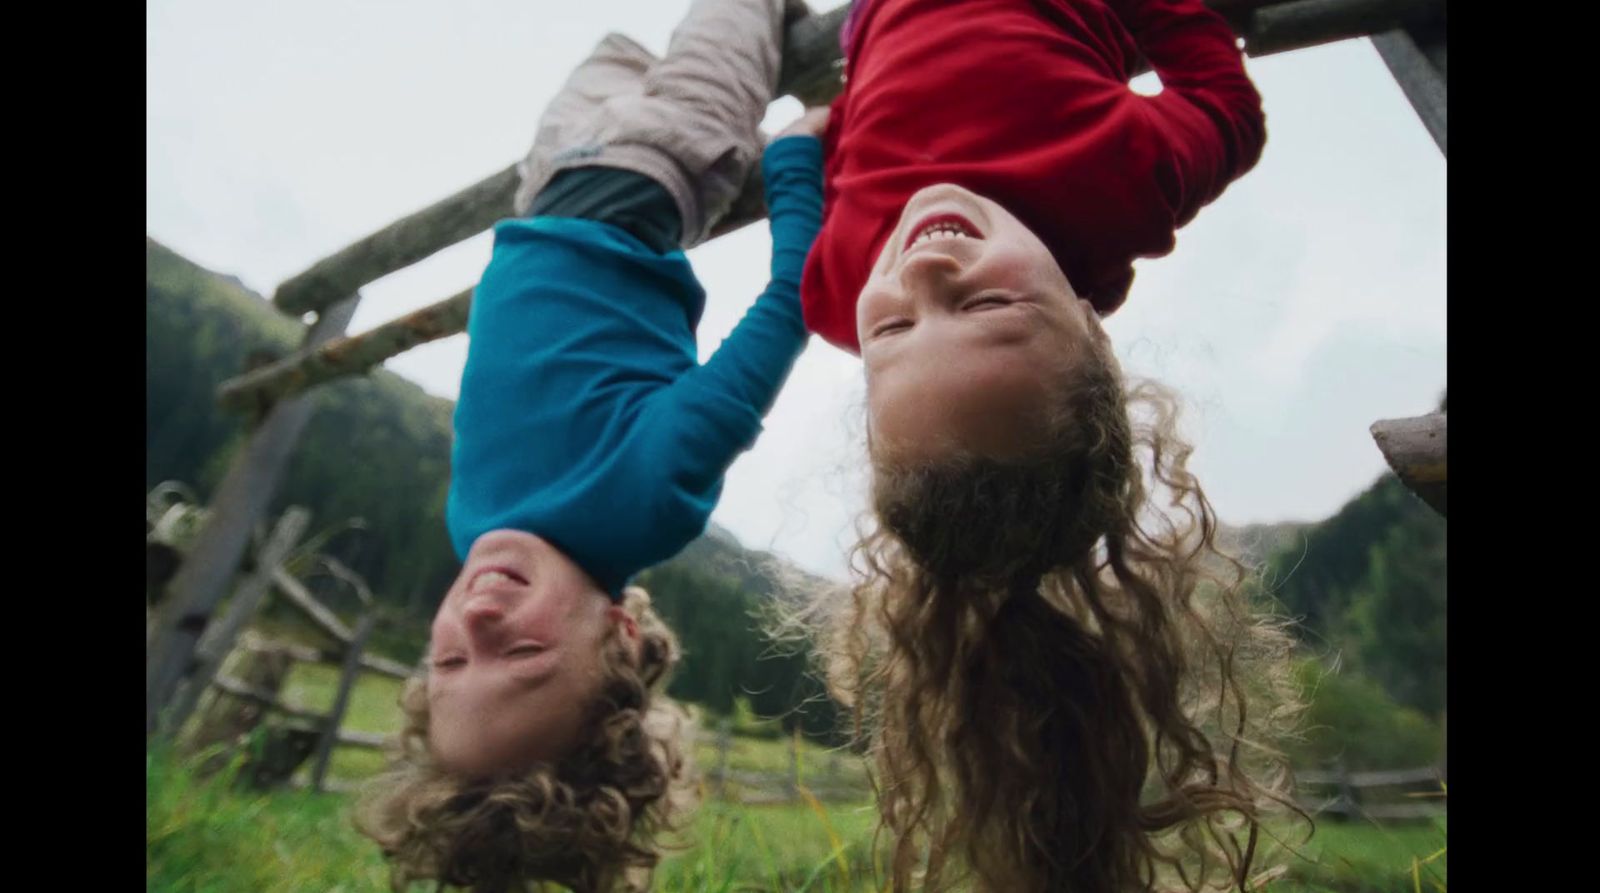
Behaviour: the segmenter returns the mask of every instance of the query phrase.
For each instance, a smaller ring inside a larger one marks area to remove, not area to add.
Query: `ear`
[[[614,604],[607,609],[608,618],[613,622],[619,624],[622,634],[633,643],[638,643],[640,636],[638,625],[636,618],[622,606]]]
[[[1100,316],[1090,300],[1081,297],[1078,301],[1079,307],[1084,316],[1086,327],[1092,337],[1098,342],[1105,345],[1109,345],[1109,337],[1101,324]]]

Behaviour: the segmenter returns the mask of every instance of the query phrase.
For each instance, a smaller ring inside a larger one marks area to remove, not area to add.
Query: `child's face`
[[[1020,456],[1045,436],[1059,390],[1092,338],[1105,338],[1091,305],[1078,297],[1043,242],[999,204],[954,185],[943,184],[920,190],[907,203],[857,302],[857,326],[867,377],[871,440],[875,456],[909,462],[936,460],[958,449],[1002,461]]]
[[[638,631],[629,614],[613,603],[579,567],[545,540],[521,531],[499,530],[481,536],[472,547],[462,571],[445,596],[432,626],[428,683],[430,751],[446,771],[478,778],[523,769],[537,761],[556,761],[574,749],[589,704],[601,683],[600,649],[614,623],[636,641]]]

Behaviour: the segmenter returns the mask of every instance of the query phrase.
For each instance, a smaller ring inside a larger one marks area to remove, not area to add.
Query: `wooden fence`
[[[1294,774],[1302,808],[1315,815],[1326,815],[1343,819],[1366,819],[1379,822],[1421,820],[1446,814],[1443,770],[1439,767],[1351,772],[1337,766],[1330,770],[1302,770]],[[1389,791],[1390,797],[1376,798],[1370,792],[1380,790]],[[1326,796],[1310,796],[1315,791],[1328,791]]]
[[[269,712],[284,719],[268,727],[264,749],[252,761],[251,778],[264,787],[286,781],[306,759],[311,759],[311,787],[318,790],[337,787],[326,776],[334,747],[383,748],[386,736],[341,729],[357,677],[368,672],[403,680],[412,674],[408,666],[365,650],[377,622],[372,595],[358,575],[337,565],[339,576],[354,588],[362,610],[352,626],[321,602],[284,564],[309,523],[309,511],[293,506],[283,514],[257,553],[253,569],[238,580],[226,613],[213,621],[201,635],[190,670],[163,714],[164,725],[176,733],[208,701],[190,742],[196,746],[235,742],[252,731]],[[328,712],[310,711],[283,701],[280,690],[295,663],[331,664],[342,667],[333,704]],[[326,648],[269,639],[245,629],[273,593],[335,644]],[[226,663],[245,667],[243,674],[223,672]]]
[[[1329,769],[1296,771],[1293,777],[1299,805],[1313,816],[1345,820],[1366,820],[1383,823],[1423,820],[1447,814],[1441,767],[1351,772],[1337,765]],[[713,732],[704,730],[717,754],[704,769],[705,791],[710,797],[747,806],[800,802],[803,791],[823,802],[860,802],[871,798],[872,792],[860,756],[839,751],[830,752],[823,764],[803,768],[798,737],[789,737],[787,772],[763,772],[729,768],[733,739],[730,724],[724,719]],[[845,764],[853,762],[856,772],[846,771]]]
[[[802,791],[823,802],[853,802],[871,796],[870,786],[866,781],[863,766],[858,777],[845,769],[847,762],[861,766],[859,757],[839,751],[831,751],[820,765],[805,765],[801,752],[801,739],[797,732],[787,735],[786,771],[777,773],[733,769],[729,765],[733,739],[730,722],[722,720],[714,733],[708,733],[717,755],[710,764],[703,767],[703,782],[708,795],[717,799],[749,805],[798,802]],[[698,734],[707,735],[707,730],[698,730]]]

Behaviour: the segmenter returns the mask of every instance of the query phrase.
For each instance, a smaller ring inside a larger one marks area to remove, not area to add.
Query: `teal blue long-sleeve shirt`
[[[615,598],[632,575],[672,556],[703,532],[720,495],[726,469],[755,442],[763,420],[807,339],[799,298],[800,275],[821,219],[821,143],[813,137],[789,136],[770,144],[762,161],[773,248],[770,284],[707,363],[697,363],[695,333],[706,296],[682,251],[658,255],[622,229],[593,220],[542,217],[497,223],[492,258],[475,292],[468,327],[470,345],[456,410],[447,521],[454,549],[463,561],[478,536],[496,529],[517,529],[541,536],[573,560]]]

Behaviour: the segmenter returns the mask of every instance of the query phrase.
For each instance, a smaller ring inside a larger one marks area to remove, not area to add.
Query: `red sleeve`
[[[1265,123],[1259,94],[1245,72],[1234,32],[1222,17],[1196,0],[1108,0],[1108,4],[1131,34],[1163,85],[1163,92],[1153,97],[1142,97],[1170,155],[1170,181],[1164,183],[1178,226],[1187,223],[1201,207],[1218,197],[1227,185],[1257,164],[1265,139]]]

